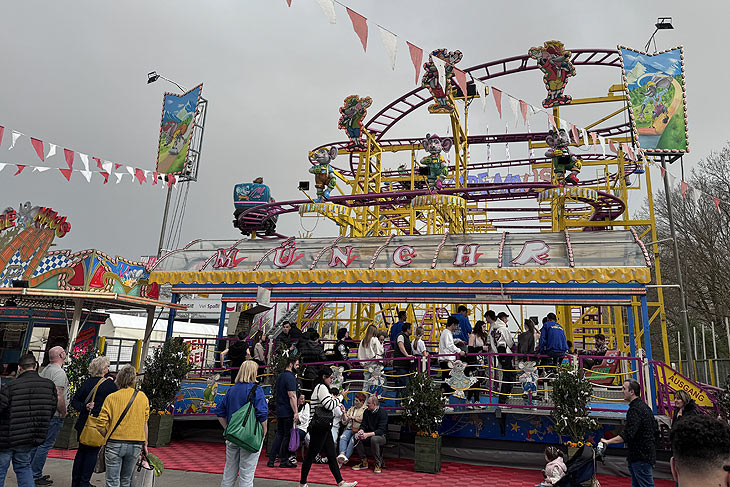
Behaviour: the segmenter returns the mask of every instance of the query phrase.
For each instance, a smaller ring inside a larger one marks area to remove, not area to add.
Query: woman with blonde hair
[[[89,371],[90,377],[83,382],[72,398],[70,404],[79,414],[75,427],[78,435],[79,445],[74,460],[72,474],[72,487],[89,487],[91,478],[100,448],[81,443],[81,435],[89,415],[98,416],[106,397],[119,389],[112,379],[106,377],[109,371],[110,361],[106,356],[100,356],[93,359],[89,365]]]
[[[382,343],[377,337],[377,328],[373,325],[369,325],[362,340],[361,341],[358,348],[358,359],[365,370],[364,373],[364,380],[367,381],[371,375],[368,370],[369,366],[376,365],[378,364],[375,362],[371,362],[372,359],[377,358],[382,358],[384,354],[384,349]]]
[[[119,390],[106,397],[99,416],[99,426],[107,439],[105,450],[106,472],[106,487],[129,487],[134,469],[141,451],[147,452],[149,408],[149,400],[143,392],[136,389],[136,368],[131,365],[125,365],[118,372],[116,378],[116,384]]]
[[[250,395],[254,406],[256,419],[262,424],[264,437],[266,437],[267,429],[268,406],[263,389],[258,386],[257,379],[258,364],[252,360],[246,360],[240,367],[236,376],[234,385],[228,390],[224,398],[213,411],[216,415],[221,425],[226,428],[231,419],[232,415],[249,402]],[[256,468],[261,448],[256,452],[251,452],[226,440],[226,462],[220,487],[232,487],[236,482],[238,476],[238,487],[252,487]]]

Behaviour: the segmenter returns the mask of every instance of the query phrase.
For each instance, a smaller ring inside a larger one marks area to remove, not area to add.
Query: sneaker
[[[267,467],[271,468],[275,467],[275,462],[270,460],[267,463]]]
[[[287,461],[285,462],[281,462],[279,466],[279,468],[296,468],[296,465],[293,464]]]
[[[352,467],[352,470],[355,470],[368,469],[368,462],[366,461],[361,461],[360,463]]]
[[[52,485],[54,481],[49,478],[45,478],[40,478],[35,480],[35,485],[38,486],[45,486]]]
[[[345,453],[340,453],[342,454],[338,455],[337,460],[340,467],[348,462],[348,458],[343,454]]]
[[[296,465],[297,463],[297,459],[295,455],[291,455],[288,460],[290,464]]]
[[[358,482],[356,481],[351,482],[347,482],[343,480],[343,481],[338,484],[338,487],[353,487],[357,486]]]
[[[374,469],[374,473],[377,474],[382,473],[382,467],[378,465],[376,465]]]

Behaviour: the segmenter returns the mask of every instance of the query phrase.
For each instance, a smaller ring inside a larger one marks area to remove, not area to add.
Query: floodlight
[[[160,75],[155,72],[157,71],[153,71],[148,73],[148,79],[147,83],[149,84],[154,82],[158,80],[160,77]]]
[[[309,181],[300,181],[299,183],[298,190],[303,191],[308,191],[310,187],[310,185]]]
[[[672,21],[672,17],[659,17],[655,26],[657,30],[669,30],[673,29]]]

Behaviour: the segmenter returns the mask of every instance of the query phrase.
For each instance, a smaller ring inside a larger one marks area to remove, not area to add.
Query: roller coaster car
[[[584,375],[591,383],[598,385],[612,385],[618,371],[619,361],[614,358],[620,356],[620,350],[610,350],[607,351],[603,361],[597,364],[588,370],[584,370]]]
[[[245,211],[255,207],[276,201],[271,197],[269,188],[266,184],[250,183],[242,183],[234,186],[233,198],[234,202],[234,214],[233,226],[240,229],[238,220],[241,214]],[[263,221],[261,227],[255,230],[261,231],[270,236],[275,234],[277,218],[278,217],[274,216]],[[250,235],[250,230],[241,229],[241,233],[245,235]]]

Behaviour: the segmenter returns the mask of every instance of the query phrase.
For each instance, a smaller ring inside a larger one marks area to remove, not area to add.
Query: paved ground
[[[206,474],[193,472],[166,470],[163,475],[155,480],[155,487],[184,487],[188,486],[201,487],[220,487],[221,475],[217,474]],[[49,474],[54,481],[53,487],[71,487],[71,477],[72,461],[48,458],[43,474]],[[278,480],[255,479],[254,487],[297,487],[299,482],[289,482]],[[11,468],[6,479],[5,487],[17,487],[16,477]],[[95,474],[92,479],[92,485],[100,487],[105,486],[104,474]],[[309,487],[332,487],[309,483]]]

